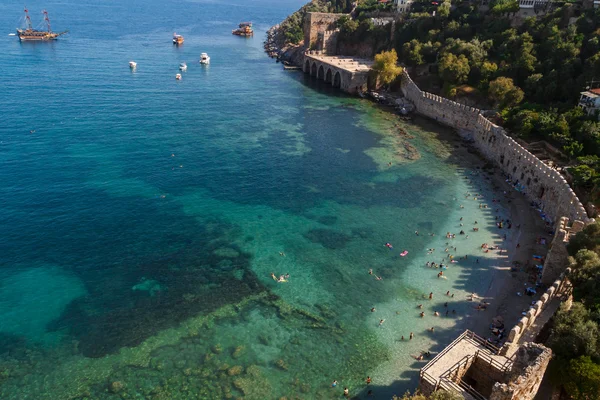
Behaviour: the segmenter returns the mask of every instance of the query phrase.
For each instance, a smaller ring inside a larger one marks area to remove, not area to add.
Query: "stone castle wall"
[[[312,45],[317,43],[318,37],[318,33],[321,32],[334,31],[336,28],[335,22],[343,16],[349,16],[349,14],[340,14],[326,13],[308,12],[305,18],[303,30],[304,32],[304,45],[307,50]]]
[[[512,369],[511,369],[509,382],[505,383],[497,382],[493,388],[489,400],[532,400],[536,395],[552,355],[552,353],[550,349],[542,345],[534,343],[526,343],[520,347],[516,354]]]
[[[544,163],[508,136],[504,130],[484,117],[479,109],[464,105],[427,92],[421,91],[404,70],[401,89],[407,99],[413,102],[418,112],[441,123],[457,129],[461,136],[472,140],[477,148],[489,160],[496,163],[514,181],[518,181],[527,197],[532,201],[536,202],[547,217],[556,222],[561,217],[566,216],[573,221],[591,222],[583,206],[562,175],[557,171]]]
[[[530,328],[546,307],[554,298],[563,294],[565,287],[569,284],[566,278],[570,271],[568,267],[556,281],[552,284],[535,304],[527,311],[526,315],[522,317],[516,325],[509,331],[507,339],[501,350],[500,354],[505,355],[511,354],[517,349],[519,341],[528,328]]]

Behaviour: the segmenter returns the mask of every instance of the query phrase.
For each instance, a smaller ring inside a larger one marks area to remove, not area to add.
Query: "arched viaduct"
[[[305,52],[303,64],[303,71],[344,91],[350,93],[354,93],[366,90],[367,86],[368,75],[372,62],[367,60],[357,59],[351,57],[333,56],[325,56],[321,52],[313,51]]]

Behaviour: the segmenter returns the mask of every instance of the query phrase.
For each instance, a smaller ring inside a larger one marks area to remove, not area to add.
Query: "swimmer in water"
[[[373,275],[373,270],[371,269],[368,270],[369,275]]]
[[[379,326],[383,325],[383,324],[385,321],[385,319],[381,319],[379,322]]]
[[[283,252],[279,252],[280,256],[285,256],[285,253]]]
[[[376,280],[380,281],[383,279],[379,276],[375,276],[376,278]]]
[[[425,313],[423,312],[422,313],[421,311],[420,316],[422,319],[425,315]]]

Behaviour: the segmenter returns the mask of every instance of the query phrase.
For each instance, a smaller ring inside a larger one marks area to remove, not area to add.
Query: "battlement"
[[[544,217],[551,221],[558,221],[563,215],[572,220],[578,220],[586,224],[592,221],[588,216],[582,204],[568,184],[565,178],[560,172],[543,162],[506,134],[505,130],[483,116],[479,109],[462,104],[431,93],[421,91],[404,69],[402,76],[401,90],[406,98],[413,102],[418,112],[441,123],[457,129],[464,138],[474,142],[475,146],[491,161],[496,162],[509,177],[516,188],[537,204],[543,213]]]

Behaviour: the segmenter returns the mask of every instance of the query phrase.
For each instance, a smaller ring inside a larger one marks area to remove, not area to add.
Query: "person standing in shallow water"
[[[371,376],[367,376],[366,380],[366,384],[369,385],[372,381],[370,377]]]
[[[350,396],[349,395],[349,391],[348,388],[345,387],[343,391],[343,395],[346,397]]]
[[[429,297],[429,299],[432,299],[433,298],[433,294],[434,293],[430,292]]]

